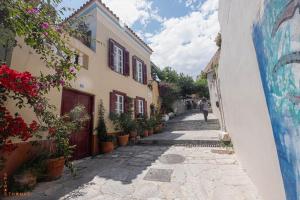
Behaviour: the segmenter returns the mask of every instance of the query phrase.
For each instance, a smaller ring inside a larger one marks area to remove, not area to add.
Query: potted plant
[[[69,113],[55,119],[52,123],[53,127],[49,128],[49,134],[48,138],[51,140],[50,147],[50,153],[49,158],[47,161],[47,170],[48,180],[54,180],[59,178],[62,174],[64,167],[64,165],[70,169],[72,174],[75,175],[75,170],[71,161],[70,160],[72,156],[73,150],[75,147],[70,144],[70,134],[75,132],[79,130],[85,122],[89,120],[89,116],[86,114],[84,106],[78,105]]]
[[[129,138],[129,133],[135,130],[135,123],[133,119],[132,118],[132,114],[128,112],[129,113],[123,113],[119,114],[115,113],[110,113],[110,118],[112,121],[114,125],[116,130],[119,131],[118,140],[119,145],[121,146],[125,146],[128,144]]]
[[[155,132],[158,133],[162,131],[163,127],[162,118],[162,116],[158,111],[155,115],[155,122],[156,120],[155,128]]]
[[[125,146],[128,144],[129,138],[129,134],[136,137],[135,135],[136,127],[136,122],[133,118],[132,107],[132,99],[128,97],[127,98],[129,99],[125,100],[129,103],[126,106],[126,111],[123,113],[113,113],[115,112],[110,113],[110,118],[113,124],[114,124],[115,130],[119,131],[119,133],[117,137],[118,138],[118,142],[120,146]]]
[[[99,106],[98,121],[98,125],[96,129],[99,141],[100,148],[103,153],[109,153],[113,151],[114,147],[114,146],[113,142],[115,141],[115,137],[112,135],[108,135],[107,133],[107,129],[104,117],[105,113],[105,110],[103,105],[103,101],[101,99]]]
[[[132,129],[130,132],[130,138],[136,138],[138,134],[137,131],[138,133],[137,128],[137,121],[136,120],[132,120],[131,124],[132,122],[131,127],[132,125],[131,129]]]
[[[149,132],[149,136],[153,135],[154,133],[154,127],[156,126],[156,122],[155,118],[151,116],[148,120],[147,122],[148,124]]]
[[[143,116],[142,121],[143,129],[144,137],[148,137],[149,135],[149,131],[150,129],[148,121],[148,117],[147,116]]]
[[[138,115],[136,119],[137,123],[137,127],[138,135],[140,135],[142,137],[148,137],[149,132],[148,131],[146,122],[147,120],[144,116],[140,115]]]

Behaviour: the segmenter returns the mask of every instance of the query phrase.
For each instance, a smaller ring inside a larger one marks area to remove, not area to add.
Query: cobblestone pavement
[[[212,148],[192,146],[128,146],[119,148],[111,154],[97,156],[93,158],[88,158],[74,162],[78,170],[78,174],[74,179],[66,169],[62,178],[53,182],[39,183],[30,196],[16,199],[33,200],[90,200],[194,200],[261,200],[258,195],[256,189],[245,172],[239,164],[234,154],[215,154],[211,150],[221,148]],[[193,118],[195,114],[182,116],[182,120],[189,118]]]
[[[226,155],[215,154],[211,152],[212,148],[173,146],[169,147],[159,146],[130,146],[117,149],[113,154],[96,156],[94,159],[89,158],[79,161],[75,164],[78,169],[78,176],[73,179],[67,171],[62,178],[54,182],[40,183],[31,196],[22,199],[39,200],[53,200],[57,199],[64,200],[84,200],[88,199],[97,200],[202,200],[256,200],[260,199],[252,183],[237,161],[235,155]],[[147,174],[152,171],[152,176]]]

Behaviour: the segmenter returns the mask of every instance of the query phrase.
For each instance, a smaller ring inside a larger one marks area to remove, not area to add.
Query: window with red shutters
[[[133,75],[133,79],[136,80],[136,81],[146,85],[147,83],[147,66],[144,62],[144,61],[135,56],[133,56],[132,59],[132,67]]]
[[[135,114],[136,117],[147,116],[147,102],[144,98],[138,97],[136,97],[134,102],[135,104],[134,108]]]
[[[126,93],[120,92],[115,90],[112,92],[110,92],[110,112],[115,113],[121,113],[125,112],[125,113],[129,111],[130,107],[130,97],[128,97]]]
[[[130,74],[129,54],[129,52],[121,45],[112,39],[109,39],[109,46],[108,63],[109,67],[113,70],[126,76],[129,76]]]

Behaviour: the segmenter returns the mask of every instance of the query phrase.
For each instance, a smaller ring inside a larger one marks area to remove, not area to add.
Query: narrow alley
[[[260,199],[254,186],[248,177],[246,173],[239,164],[234,154],[221,154],[213,153],[212,150],[217,150],[221,147],[208,147],[217,145],[218,122],[211,114],[208,124],[203,122],[201,114],[196,112],[190,113],[173,119],[168,122],[166,126],[165,132],[147,138],[148,143],[142,143],[139,145],[123,147],[119,148],[111,154],[99,155],[93,158],[87,158],[82,160],[76,161],[75,165],[78,170],[78,175],[73,179],[67,170],[62,178],[53,182],[40,183],[32,193],[31,195],[23,198],[24,199],[36,200],[40,199],[47,200],[59,199],[64,200],[71,199],[118,200],[168,200],[245,200],[256,200]],[[177,140],[178,142],[174,145],[171,143]],[[148,141],[156,141],[155,145]],[[210,145],[209,141],[215,143],[215,145]],[[165,143],[160,143],[163,139]]]

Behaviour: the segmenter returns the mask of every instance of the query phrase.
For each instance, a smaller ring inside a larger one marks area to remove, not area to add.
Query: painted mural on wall
[[[253,39],[255,47],[260,70],[261,77],[267,102],[269,113],[271,119],[275,141],[287,199],[290,200],[300,200],[300,0],[265,0],[259,14],[258,18],[253,27]]]

